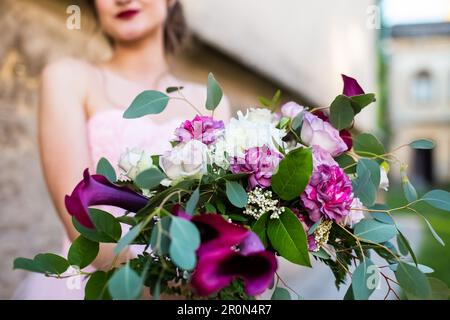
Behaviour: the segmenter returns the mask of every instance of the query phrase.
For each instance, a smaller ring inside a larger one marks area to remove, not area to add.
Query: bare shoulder
[[[85,61],[73,58],[63,58],[47,65],[44,69],[41,76],[41,82],[45,91],[45,87],[50,87],[51,89],[70,90],[79,94],[87,89],[87,82],[91,77],[93,70],[92,65]]]

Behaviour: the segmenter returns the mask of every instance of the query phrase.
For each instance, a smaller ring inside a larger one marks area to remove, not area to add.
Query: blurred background
[[[392,148],[419,138],[431,138],[438,144],[434,150],[415,150],[401,149],[397,155],[409,164],[409,175],[419,192],[432,186],[448,190],[450,185],[450,1],[446,0],[315,0],[183,0],[185,12],[192,34],[187,47],[171,60],[174,73],[181,78],[202,83],[206,82],[208,72],[212,71],[221,83],[235,110],[257,105],[257,96],[271,97],[279,87],[283,93],[283,101],[294,100],[309,106],[327,106],[342,89],[341,73],[356,77],[364,89],[377,94],[378,102],[358,115],[358,131],[371,131]],[[37,93],[40,72],[47,63],[69,56],[96,61],[109,57],[109,48],[81,0],[0,0],[0,171],[0,299],[9,299],[25,273],[11,270],[13,258],[20,256],[31,257],[40,252],[58,252],[62,230],[44,184],[38,156],[36,133]],[[434,276],[450,285],[450,249],[437,243],[421,221],[405,212],[399,214],[400,224],[415,246],[420,262],[434,269]],[[346,289],[336,291],[331,271],[318,267],[313,271],[303,268],[299,277],[292,265],[283,264],[282,274],[304,298],[342,299]],[[420,208],[445,242],[450,246],[450,216],[425,206]],[[405,202],[399,185],[398,167],[390,171],[391,187],[384,196],[394,207]],[[71,4],[81,7],[81,29],[71,29],[66,26]],[[375,298],[383,298],[385,290],[376,291]]]

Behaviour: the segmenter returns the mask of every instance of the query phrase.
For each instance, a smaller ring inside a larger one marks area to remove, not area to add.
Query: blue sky
[[[450,0],[383,0],[383,6],[384,16],[386,24],[418,23],[446,21],[450,21]]]

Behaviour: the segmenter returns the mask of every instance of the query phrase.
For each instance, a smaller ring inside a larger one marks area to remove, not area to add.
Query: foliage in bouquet
[[[14,267],[60,278],[83,275],[89,277],[85,291],[85,299],[138,299],[146,287],[155,300],[165,294],[197,299],[252,299],[273,287],[272,299],[284,299],[292,297],[287,288],[300,298],[277,273],[277,255],[297,265],[311,267],[311,258],[323,263],[334,273],[337,288],[351,279],[345,299],[368,299],[383,278],[387,285],[386,298],[391,294],[399,297],[394,285],[402,287],[407,298],[431,299],[450,291],[439,280],[426,276],[430,269],[419,264],[408,241],[396,223],[393,214],[402,210],[414,212],[424,219],[438,241],[443,242],[423,215],[414,206],[422,201],[442,210],[450,211],[450,194],[442,190],[434,190],[419,196],[407,177],[406,166],[395,156],[394,151],[387,151],[376,137],[368,133],[354,134],[352,130],[356,115],[375,100],[374,94],[364,92],[355,79],[343,75],[344,91],[326,108],[307,108],[290,101],[279,108],[280,92],[271,99],[259,98],[263,107],[240,111],[227,124],[214,118],[214,111],[222,99],[222,88],[210,73],[208,79],[206,108],[212,115],[205,115],[184,97],[182,87],[169,87],[166,92],[146,91],[138,96],[124,114],[124,118],[130,119],[163,112],[170,99],[182,99],[195,109],[199,115],[182,123],[175,131],[171,149],[160,155],[152,155],[143,150],[127,150],[120,159],[121,176],[117,177],[112,165],[105,159],[101,159],[93,176],[86,169],[83,179],[66,198],[66,206],[80,235],[71,245],[67,258],[48,253],[38,255],[32,259],[20,258],[15,260]],[[130,245],[141,245],[136,257],[118,266],[114,262],[109,269],[90,272],[84,270],[97,256],[100,243],[116,243],[114,251],[117,256]],[[400,165],[403,189],[408,205],[391,209],[376,200],[380,190],[388,190],[389,184],[387,173],[392,165]],[[125,215],[117,217],[98,209],[95,205],[109,205],[126,209]],[[434,148],[433,141],[417,140],[410,143],[409,147],[420,149]],[[380,258],[386,261],[381,265],[374,265]]]

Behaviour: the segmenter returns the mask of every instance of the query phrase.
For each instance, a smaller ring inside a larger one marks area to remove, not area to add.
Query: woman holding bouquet
[[[102,30],[112,46],[113,52],[110,60],[95,64],[73,59],[65,59],[49,65],[42,74],[41,97],[39,116],[39,137],[41,160],[46,181],[53,202],[66,231],[62,256],[66,254],[70,244],[78,235],[65,208],[64,196],[72,191],[73,187],[80,179],[84,169],[94,172],[97,163],[103,156],[113,165],[120,177],[119,163],[122,153],[128,149],[142,156],[139,150],[145,149],[149,154],[160,154],[169,148],[175,127],[184,119],[191,118],[197,113],[183,100],[188,99],[193,105],[203,106],[206,98],[204,86],[182,81],[171,75],[166,57],[175,51],[180,45],[186,32],[181,4],[173,0],[91,0],[88,6],[94,11]],[[20,287],[15,298],[20,299],[84,299],[84,280],[81,276],[65,281],[45,278],[42,274],[32,274]],[[138,119],[129,120],[122,117],[123,113],[137,95],[144,90],[164,90],[170,86],[184,87],[181,91],[171,94],[180,96],[177,100],[172,98],[164,113]],[[112,265],[114,244],[102,246],[92,268],[107,269]],[[216,117],[224,120],[229,117],[229,108],[224,98]],[[116,264],[132,258],[134,254],[132,248],[122,255]],[[117,214],[124,213],[115,208]]]

